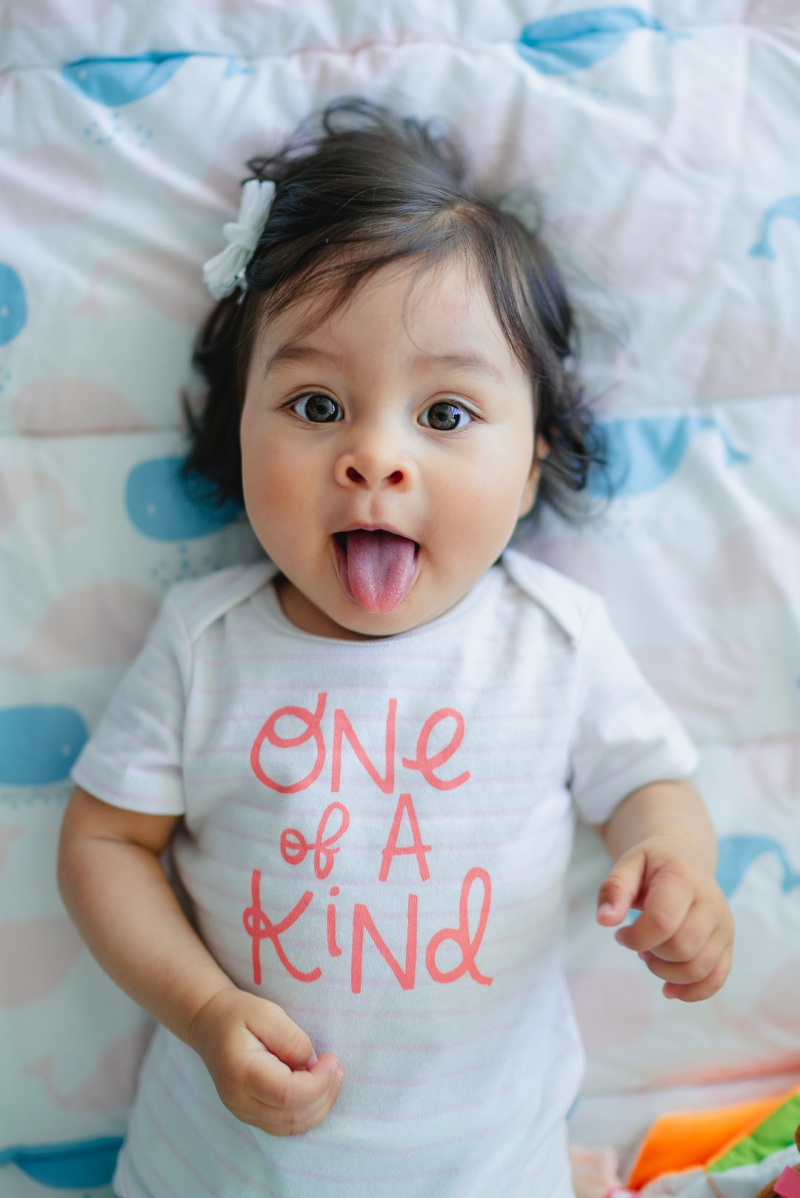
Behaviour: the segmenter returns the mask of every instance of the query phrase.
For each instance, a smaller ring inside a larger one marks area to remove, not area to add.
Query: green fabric
[[[709,1172],[720,1173],[739,1166],[758,1163],[770,1155],[788,1147],[794,1142],[794,1133],[800,1122],[800,1092],[777,1109],[747,1137],[735,1145],[722,1157],[707,1168]]]

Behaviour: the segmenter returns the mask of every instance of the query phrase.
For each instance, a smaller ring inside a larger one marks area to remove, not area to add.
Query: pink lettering
[[[444,708],[436,711],[425,721],[418,738],[415,759],[403,758],[402,763],[406,768],[418,770],[429,784],[439,790],[450,790],[462,785],[471,777],[469,771],[465,771],[453,779],[447,780],[439,778],[435,775],[434,771],[452,757],[462,743],[466,723],[460,712],[452,708]],[[456,725],[450,742],[441,750],[430,758],[428,754],[428,741],[433,730],[438,723],[449,718],[454,719]]]
[[[486,870],[477,867],[468,871],[462,883],[459,905],[459,928],[444,928],[431,938],[426,950],[426,967],[432,979],[436,982],[445,984],[454,982],[468,972],[479,984],[491,986],[493,979],[484,975],[478,970],[475,959],[483,937],[488,919],[491,900],[491,878]],[[445,940],[452,940],[457,944],[462,956],[462,962],[453,969],[445,972],[440,971],[436,964],[436,951]],[[468,903],[471,886],[478,879],[482,881],[483,889],[481,912],[475,938],[470,940]]]
[[[418,821],[410,793],[404,793],[399,797],[388,839],[382,853],[382,863],[379,875],[379,881],[387,881],[392,860],[395,856],[412,854],[416,855],[418,867],[422,881],[428,880],[430,875],[425,854],[431,850],[431,845],[423,844]],[[408,846],[397,847],[397,842],[404,812],[407,817],[410,825],[413,843]]]
[[[353,939],[351,965],[351,989],[353,993],[360,993],[362,986],[362,964],[364,932],[367,931],[381,955],[389,966],[403,990],[413,989],[415,985],[417,934],[417,913],[418,899],[416,895],[409,893],[407,911],[406,961],[404,970],[388,948],[377,929],[366,905],[359,903],[354,904],[353,919]]]
[[[336,939],[336,909],[334,903],[330,902],[327,908],[327,946],[330,957],[337,957],[342,954],[342,950],[338,945]],[[339,887],[335,886],[330,889],[330,895],[335,898],[339,893]]]
[[[343,737],[347,738],[359,761],[376,784],[384,793],[391,794],[394,789],[394,765],[397,699],[390,699],[386,725],[385,744],[385,773],[382,777],[365,752],[344,710],[337,708],[334,713],[334,719],[331,790],[334,794],[340,791],[341,768],[341,756]]]
[[[309,972],[302,972],[291,963],[283,950],[279,937],[300,918],[313,898],[313,892],[307,890],[292,910],[278,924],[273,924],[262,908],[260,894],[261,871],[253,870],[251,877],[251,887],[252,905],[243,911],[243,922],[245,930],[252,940],[253,981],[255,985],[261,985],[262,973],[260,955],[260,941],[268,938],[273,944],[279,960],[289,974],[296,980],[304,982],[313,982],[321,976],[322,970],[318,967]]]
[[[301,865],[310,849],[314,849],[314,871],[317,879],[325,879],[330,873],[333,867],[335,854],[339,852],[339,847],[330,848],[347,830],[350,822],[349,812],[343,804],[334,801],[326,808],[319,822],[315,841],[309,845],[301,832],[292,828],[283,829],[280,839],[280,851],[283,858],[290,865]],[[339,826],[334,833],[326,838],[325,834],[328,822],[335,810],[340,814]]]
[[[250,764],[258,780],[271,789],[281,793],[295,793],[308,788],[320,776],[325,760],[325,747],[321,724],[327,697],[326,693],[320,693],[314,713],[305,708],[293,706],[285,706],[273,712],[262,727],[253,744],[250,756]],[[265,739],[273,746],[283,749],[297,747],[312,738],[316,741],[317,755],[314,766],[308,775],[296,783],[285,785],[270,778],[261,767],[260,758],[261,749]],[[295,737],[283,737],[276,730],[277,721],[286,716],[294,717],[306,724],[305,730]]]

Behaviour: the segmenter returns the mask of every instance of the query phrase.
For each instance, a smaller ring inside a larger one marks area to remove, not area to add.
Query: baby
[[[584,485],[600,445],[589,410],[567,369],[573,317],[558,274],[542,243],[516,219],[470,191],[457,151],[426,126],[362,101],[338,101],[274,156],[252,161],[238,220],[224,229],[229,245],[204,271],[217,302],[198,339],[197,360],[209,383],[205,407],[193,420],[189,474],[242,503],[269,560],[176,585],[73,773],[77,785],[64,819],[58,871],[64,901],[100,965],[160,1023],[146,1059],[114,1185],[122,1198],[431,1198],[568,1198],[572,1193],[564,1121],[581,1081],[582,1055],[562,968],[564,886],[576,812],[598,828],[615,863],[599,891],[597,918],[663,982],[666,997],[694,1001],[713,995],[729,973],[733,921],[714,877],[715,839],[701,800],[686,779],[697,763],[691,743],[637,670],[595,594],[506,547],[518,521],[539,502],[561,504]]]

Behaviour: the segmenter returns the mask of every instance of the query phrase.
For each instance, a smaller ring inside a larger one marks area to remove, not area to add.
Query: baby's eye
[[[301,418],[314,423],[323,423],[334,422],[342,419],[343,413],[341,406],[327,395],[320,393],[313,393],[302,396],[292,403],[291,407]]]
[[[438,431],[452,431],[465,426],[473,420],[472,416],[466,409],[455,403],[448,401],[437,401],[424,410],[420,417],[420,423]]]

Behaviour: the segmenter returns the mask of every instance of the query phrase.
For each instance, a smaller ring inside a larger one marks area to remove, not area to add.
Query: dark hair
[[[436,133],[432,124],[396,115],[388,109],[359,98],[344,98],[330,104],[318,119],[308,119],[275,155],[251,159],[247,165],[255,179],[275,181],[276,191],[270,214],[245,274],[247,290],[220,300],[207,317],[196,343],[194,361],[209,386],[199,413],[185,406],[192,441],[184,476],[209,488],[215,501],[242,500],[239,427],[251,350],[260,328],[275,312],[310,296],[329,297],[318,319],[326,319],[370,274],[400,259],[419,260],[422,270],[460,254],[478,271],[510,347],[533,379],[536,427],[551,448],[541,465],[540,497],[568,516],[575,513],[569,497],[585,488],[591,467],[603,465],[603,438],[568,361],[574,357],[574,315],[556,265],[540,238],[513,216],[469,189],[465,162],[453,141]]]

